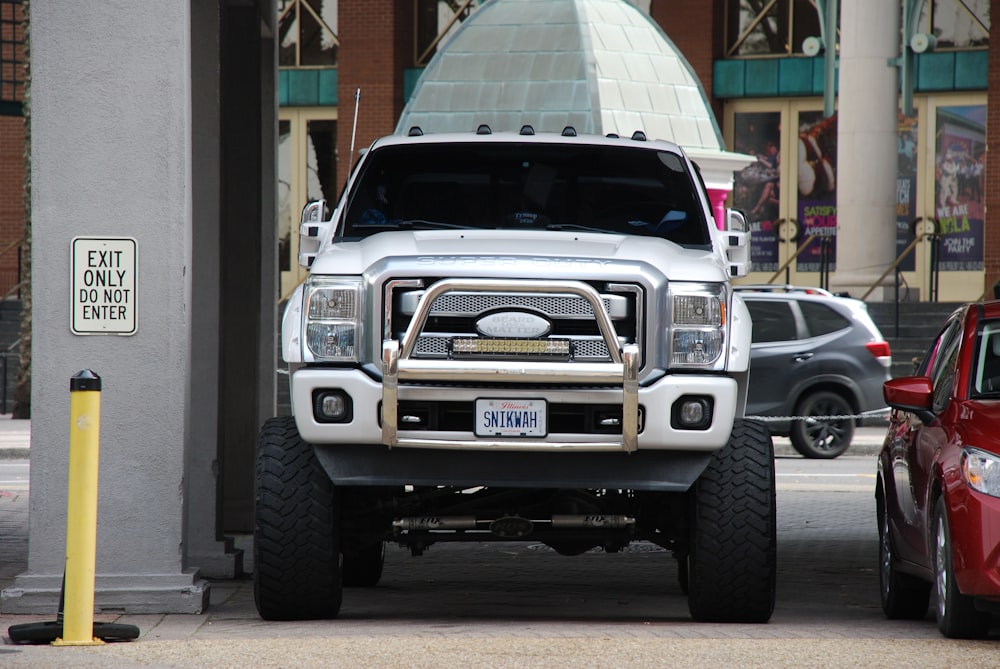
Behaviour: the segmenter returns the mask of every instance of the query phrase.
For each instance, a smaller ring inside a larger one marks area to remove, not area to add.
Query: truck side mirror
[[[729,273],[731,277],[742,277],[747,275],[751,270],[750,247],[750,235],[749,226],[746,216],[742,211],[734,209],[726,209],[726,230],[722,232],[726,255],[729,265]]]
[[[310,268],[324,240],[328,238],[332,230],[332,217],[327,207],[326,199],[319,199],[306,204],[302,211],[299,231],[300,237],[298,261],[302,267]]]

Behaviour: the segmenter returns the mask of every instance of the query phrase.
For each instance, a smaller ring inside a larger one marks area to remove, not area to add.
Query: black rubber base
[[[8,635],[12,643],[36,644],[51,643],[62,636],[63,630],[63,622],[51,622],[29,623],[13,625],[8,628]],[[104,641],[130,641],[138,638],[140,633],[139,628],[133,625],[110,623],[93,623],[93,636]]]

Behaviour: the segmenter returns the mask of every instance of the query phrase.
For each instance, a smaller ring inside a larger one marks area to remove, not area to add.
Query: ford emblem
[[[479,334],[491,337],[502,338],[537,338],[547,335],[551,330],[551,323],[544,317],[524,311],[501,311],[488,314],[476,321],[476,329]]]

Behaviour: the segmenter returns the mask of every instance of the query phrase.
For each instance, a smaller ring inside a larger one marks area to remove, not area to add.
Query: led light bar
[[[454,338],[452,342],[452,355],[530,355],[570,357],[570,341],[563,339],[516,339],[494,338]]]

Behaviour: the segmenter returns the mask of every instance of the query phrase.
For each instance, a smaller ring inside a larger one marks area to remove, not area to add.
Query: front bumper
[[[477,438],[472,430],[406,430],[397,426],[395,443],[387,443],[383,420],[383,383],[359,369],[343,368],[305,367],[294,372],[291,379],[291,392],[297,425],[303,440],[315,444],[377,445],[431,449],[520,451],[590,451],[601,452],[626,451],[624,435],[614,440],[607,434],[573,433],[551,434],[543,438]],[[644,416],[643,424],[636,429],[635,450],[715,451],[728,442],[737,410],[738,388],[736,380],[724,375],[665,375],[652,384],[635,388],[636,409]],[[494,397],[499,394],[512,399],[529,399],[543,396],[551,404],[624,405],[622,386],[523,386],[508,384],[498,391],[497,387],[467,383],[452,386],[437,383],[422,385],[397,384],[396,401],[471,402],[477,397]],[[671,409],[680,399],[691,396],[710,397],[713,405],[712,420],[704,429],[693,430],[677,429],[670,424]],[[353,409],[351,421],[343,423],[320,423],[308,408],[312,406],[315,392],[340,389],[351,398]]]
[[[964,485],[953,491],[947,504],[951,534],[953,562],[956,580],[960,591],[967,595],[992,599],[1000,601],[1000,499],[971,490]]]

